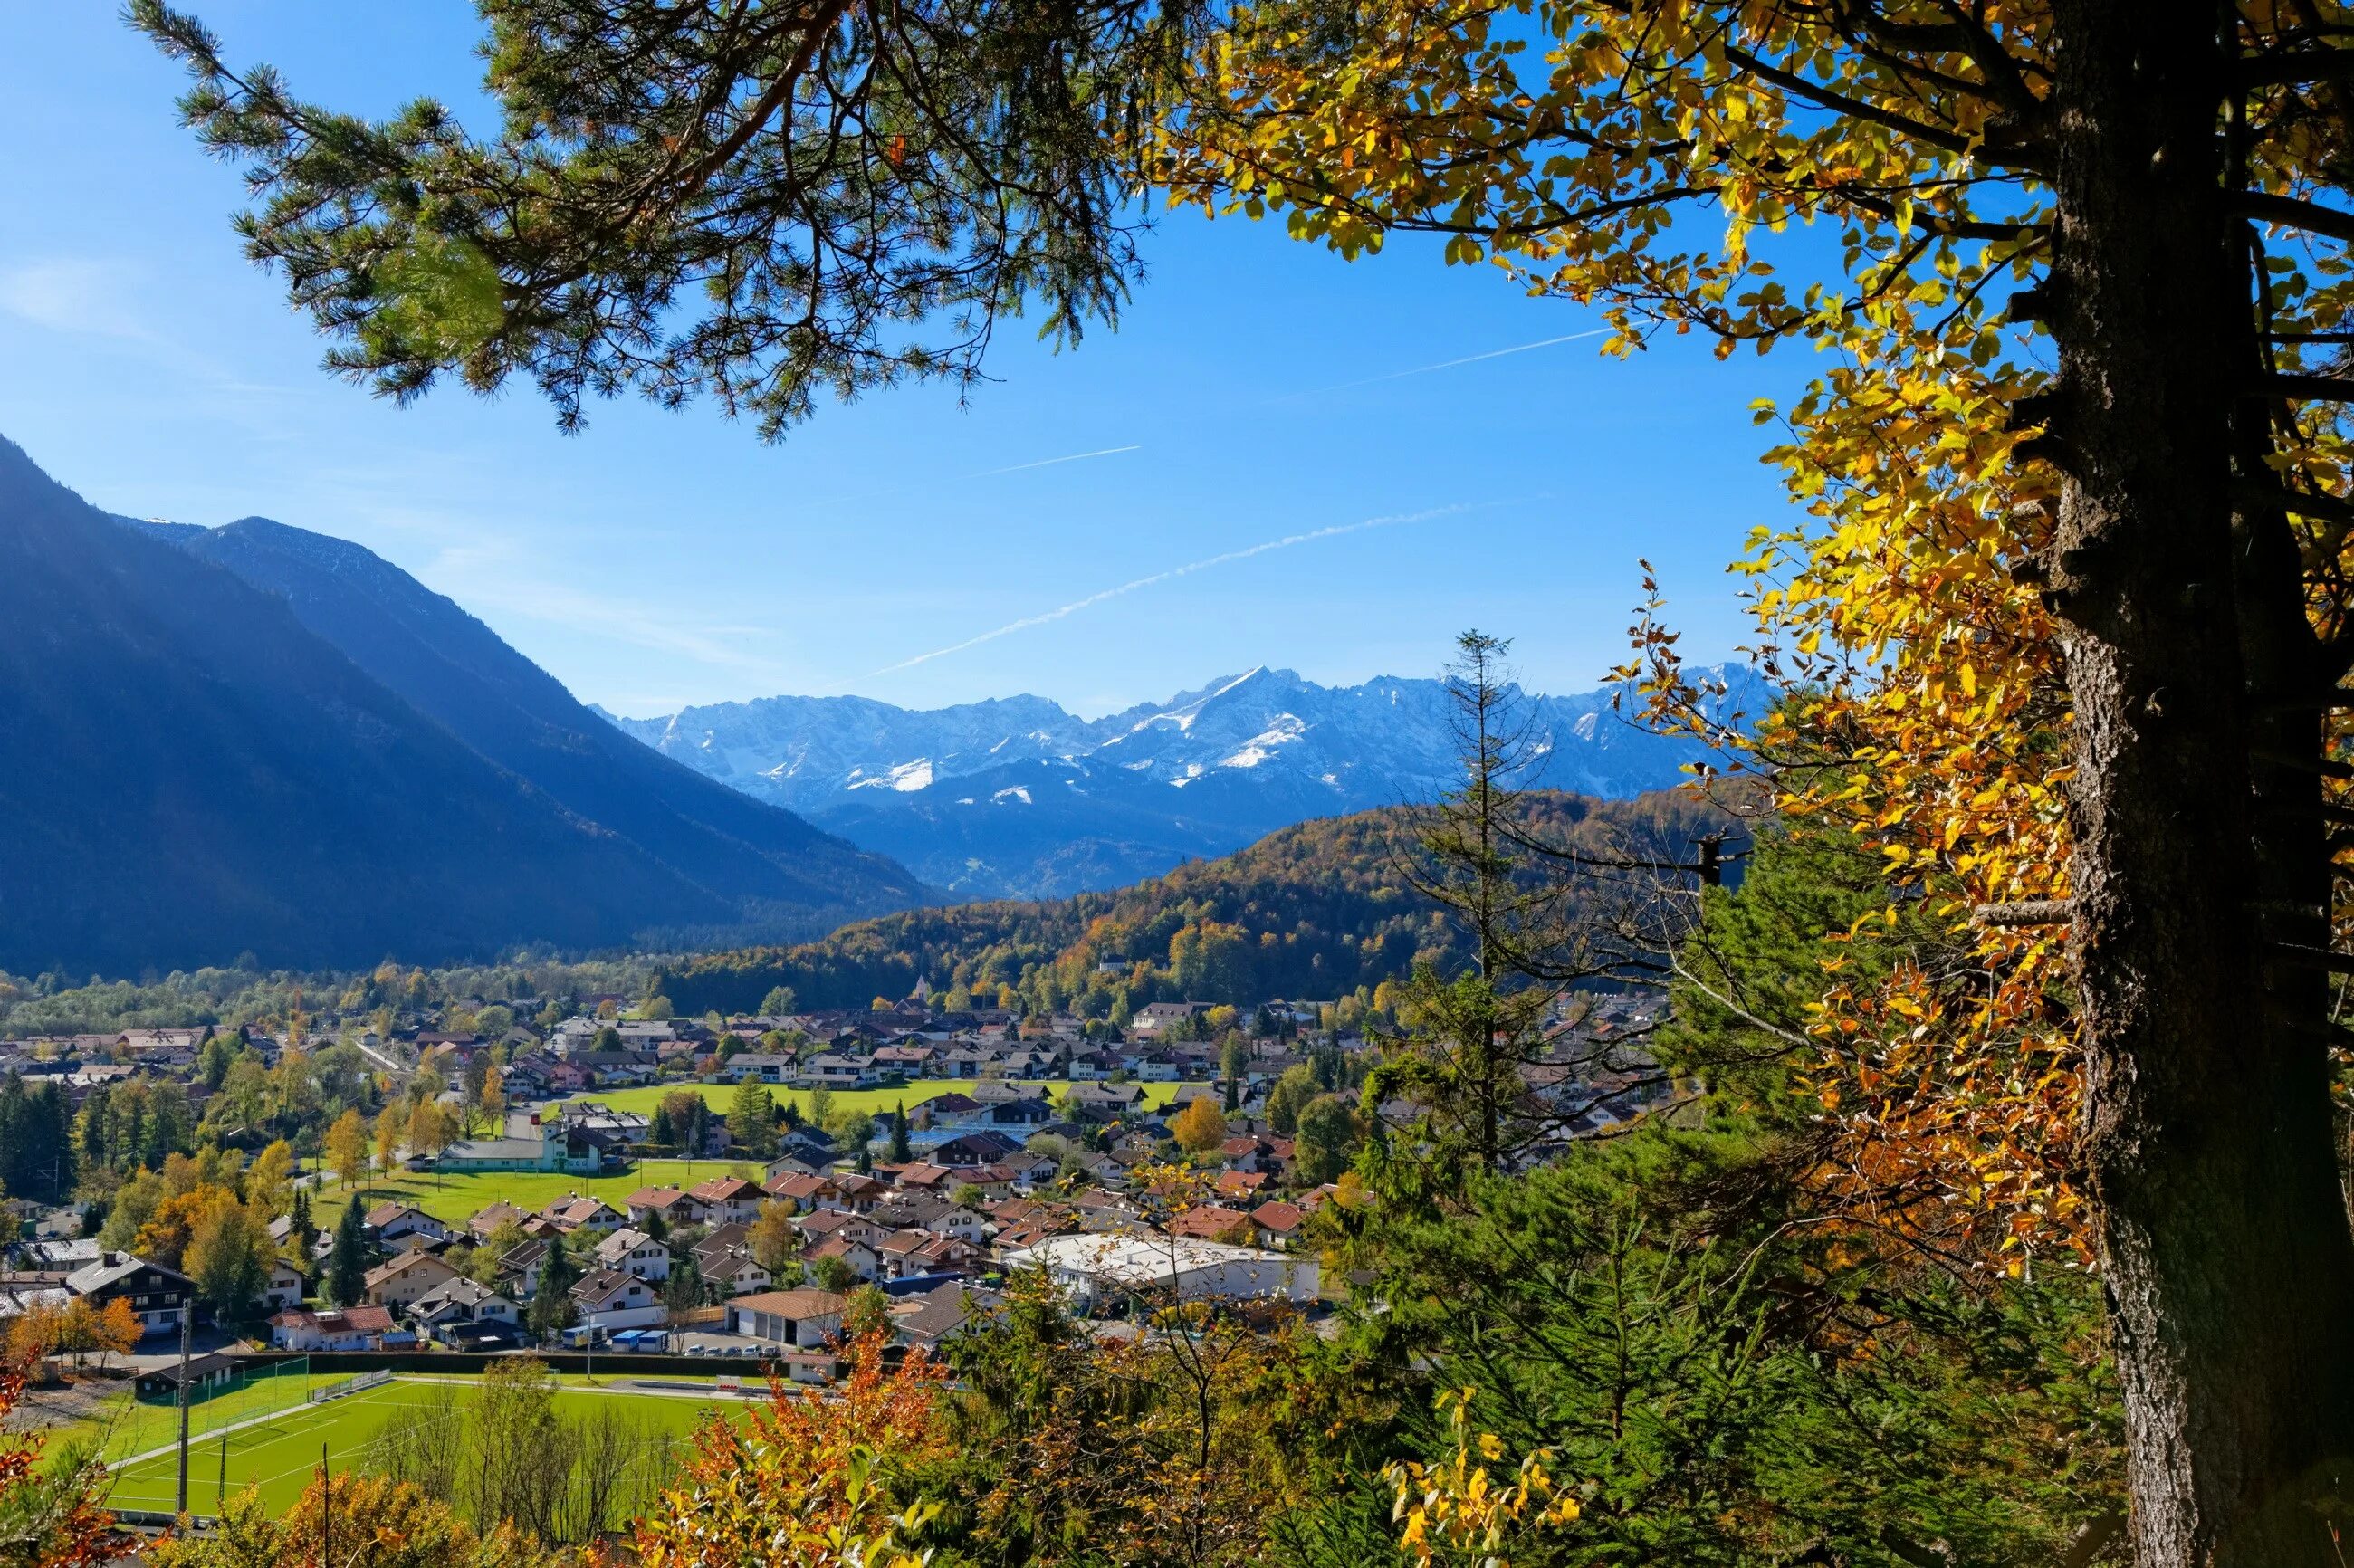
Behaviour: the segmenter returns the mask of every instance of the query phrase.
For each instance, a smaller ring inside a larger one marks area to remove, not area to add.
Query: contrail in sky
[[[1415,523],[1469,510],[1459,503],[1415,513],[1378,516],[1346,524],[1333,525],[1270,540],[1140,577],[1040,613],[1025,617],[963,641],[918,654],[871,673],[868,679],[900,671],[1001,638],[1011,633],[1063,619],[1087,608],[1175,578],[1277,550],[1380,527]]]
[[[1141,450],[1141,443],[1128,445],[1005,466],[962,476],[968,479],[975,479],[1051,466],[1109,455],[1116,455]]]
[[[1615,329],[1597,328],[1369,377],[1285,394],[1274,401],[1279,401],[1371,385],[1430,373],[1605,334]]]

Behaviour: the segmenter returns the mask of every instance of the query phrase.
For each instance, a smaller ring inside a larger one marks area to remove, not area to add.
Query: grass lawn
[[[212,1513],[220,1499],[224,1443],[228,1494],[258,1484],[267,1507],[274,1513],[289,1508],[309,1483],[324,1450],[327,1461],[337,1472],[366,1467],[371,1443],[388,1420],[404,1406],[427,1404],[428,1383],[403,1377],[376,1389],[317,1405],[299,1404],[263,1422],[191,1444],[189,1503],[193,1511]],[[631,1417],[684,1438],[715,1409],[691,1398],[599,1393],[567,1386],[554,1396],[559,1413],[578,1415],[600,1401],[628,1400]],[[177,1455],[164,1452],[118,1470],[109,1501],[118,1508],[169,1510],[175,1505]]]
[[[911,1114],[922,1101],[950,1092],[967,1092],[973,1086],[973,1080],[917,1080],[903,1086],[885,1088],[831,1091],[836,1111],[859,1111],[879,1116],[904,1103]],[[572,1098],[596,1102],[651,1116],[661,1097],[683,1088],[699,1091],[709,1104],[724,1114],[736,1089],[734,1085],[671,1084],[584,1093]],[[1150,1109],[1169,1103],[1181,1088],[1208,1086],[1158,1083],[1141,1085],[1144,1105]],[[769,1086],[769,1093],[780,1103],[790,1100],[806,1115],[811,1091]],[[1071,1087],[1067,1081],[1022,1081],[1020,1086],[1056,1096]]]
[[[596,1176],[531,1172],[402,1173],[374,1177],[356,1189],[360,1199],[368,1207],[386,1201],[407,1202],[446,1223],[460,1224],[485,1205],[502,1201],[533,1213],[570,1192],[600,1197],[620,1209],[622,1199],[640,1187],[652,1185],[685,1186],[712,1179],[739,1166],[757,1178],[760,1170],[757,1161],[652,1160],[637,1162],[618,1175]],[[314,1222],[323,1233],[332,1231],[347,1200],[346,1190],[332,1182],[313,1194]]]
[[[457,1224],[493,1202],[505,1202],[531,1213],[568,1193],[598,1196],[614,1203],[640,1187],[652,1185],[689,1186],[738,1168],[758,1177],[758,1161],[649,1160],[637,1162],[619,1175],[595,1176],[530,1172],[400,1173],[372,1178],[357,1189],[360,1201],[370,1206],[388,1200],[409,1202],[443,1222]],[[925,1080],[893,1088],[834,1092],[835,1109],[883,1113],[904,1102],[911,1112],[923,1101],[941,1094],[970,1087],[970,1081]],[[659,1098],[682,1087],[697,1090],[723,1115],[735,1086],[689,1084],[593,1092],[574,1097],[651,1115]],[[334,1182],[313,1191],[313,1222],[323,1233],[332,1231],[348,1198],[347,1191]],[[1167,1104],[1185,1084],[1141,1085],[1148,1107]],[[793,1100],[807,1114],[808,1092],[771,1086],[771,1095]],[[1059,1094],[1069,1085],[1058,1082],[1029,1086]]]

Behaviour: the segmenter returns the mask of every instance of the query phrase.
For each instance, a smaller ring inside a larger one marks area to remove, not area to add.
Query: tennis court
[[[302,1398],[284,1404],[284,1391],[260,1389],[251,1392],[281,1402],[249,1408],[242,1420],[220,1419],[196,1432],[192,1411],[188,1502],[190,1511],[209,1515],[249,1485],[259,1486],[265,1505],[273,1514],[292,1506],[323,1461],[337,1473],[367,1468],[372,1445],[387,1422],[404,1407],[445,1408],[437,1390],[425,1382],[398,1379],[336,1395],[332,1392],[354,1380],[308,1376],[283,1382],[308,1385]],[[138,1456],[117,1470],[109,1500],[116,1508],[169,1512],[175,1507],[177,1482],[176,1415],[166,1408],[174,1422],[150,1446],[160,1453],[110,1443],[110,1454]],[[555,1395],[558,1410],[578,1410],[588,1401],[628,1400],[632,1414],[682,1437],[698,1425],[709,1408],[697,1400],[563,1390]],[[313,1404],[311,1393],[330,1395]]]

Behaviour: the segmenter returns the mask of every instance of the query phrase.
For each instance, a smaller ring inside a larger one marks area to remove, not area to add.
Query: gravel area
[[[6,1430],[17,1432],[37,1431],[70,1425],[96,1416],[101,1403],[111,1394],[118,1393],[128,1386],[128,1375],[117,1377],[86,1375],[78,1380],[51,1386],[29,1389],[4,1423]]]

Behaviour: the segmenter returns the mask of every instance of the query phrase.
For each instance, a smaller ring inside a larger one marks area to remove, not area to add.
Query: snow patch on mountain
[[[903,793],[928,789],[935,780],[935,770],[930,759],[920,758],[910,761],[893,765],[879,777],[863,777],[863,769],[854,769],[847,788],[886,788]]]
[[[1219,761],[1218,766],[1224,768],[1254,768],[1273,758],[1280,747],[1305,735],[1306,727],[1295,715],[1287,713],[1279,716],[1276,724],[1246,742],[1241,747]]]

